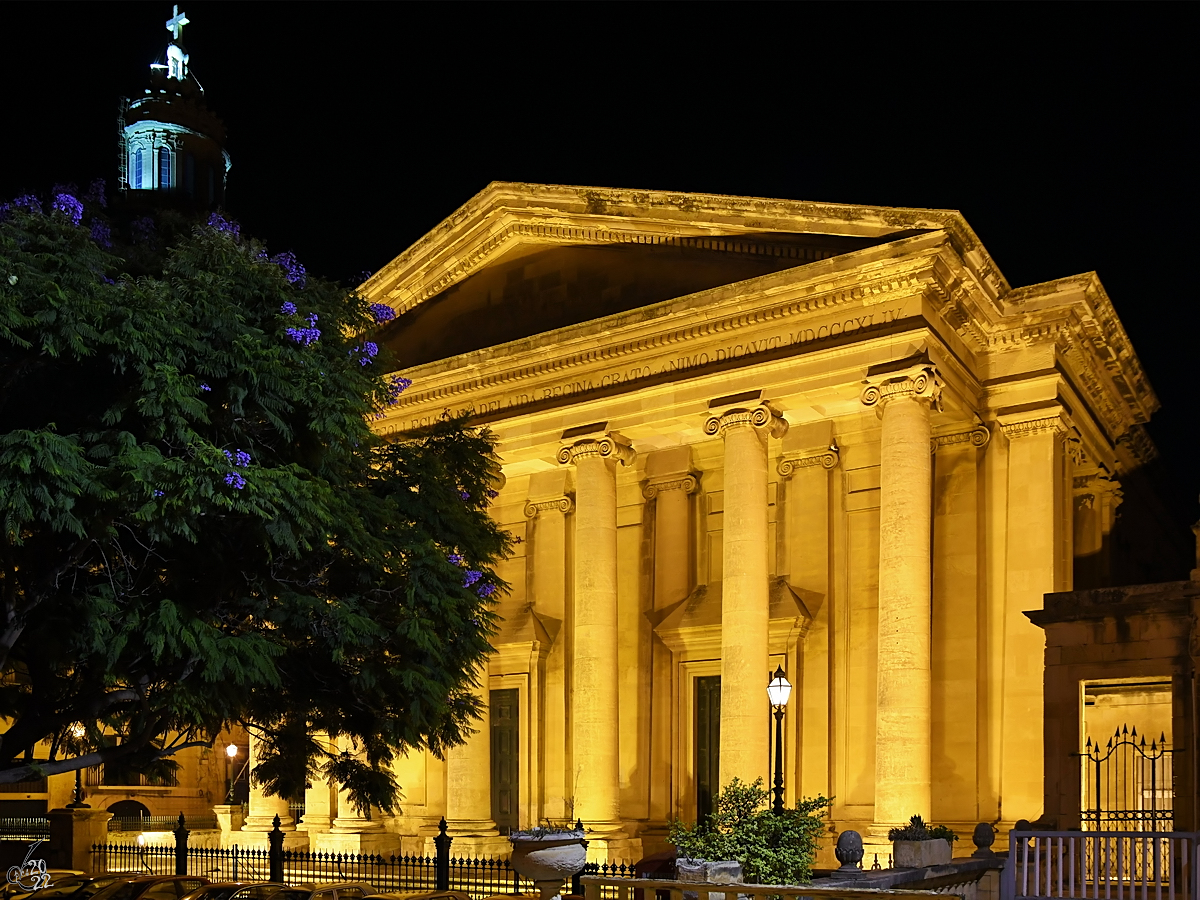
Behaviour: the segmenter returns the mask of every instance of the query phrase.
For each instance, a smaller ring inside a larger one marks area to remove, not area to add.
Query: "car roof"
[[[312,891],[327,890],[347,887],[366,888],[374,894],[375,890],[374,887],[368,883],[360,881],[342,881],[338,882],[312,883],[305,883],[293,886],[296,889]]]

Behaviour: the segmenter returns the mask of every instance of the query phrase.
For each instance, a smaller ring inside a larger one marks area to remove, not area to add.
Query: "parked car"
[[[362,900],[377,893],[373,886],[364,882],[335,882],[333,883],[307,883],[283,890],[273,895],[269,900]]]
[[[33,893],[9,895],[6,900],[32,900],[35,896],[40,900],[87,900],[103,889],[120,881],[127,881],[137,877],[136,873],[108,873],[100,876],[74,875],[54,879],[50,886]]]
[[[111,885],[92,895],[91,900],[180,900],[185,895],[211,882],[207,878],[196,876],[138,876]]]
[[[186,895],[180,900],[268,900],[289,886],[280,882],[238,881],[236,882],[216,882],[201,887]]]
[[[367,896],[366,900],[471,900],[469,895],[460,891],[427,891],[425,892],[383,892]]]
[[[45,864],[38,861],[36,869],[33,862],[19,872],[19,876],[14,878],[10,868],[9,881],[0,888],[0,900],[9,900],[13,897],[47,889],[60,883],[66,883],[68,879],[82,877],[86,874],[80,870],[41,868]],[[41,887],[44,875],[46,887]]]

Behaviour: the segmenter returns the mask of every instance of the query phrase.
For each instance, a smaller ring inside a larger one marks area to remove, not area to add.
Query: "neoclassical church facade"
[[[425,754],[398,765],[405,812],[385,829],[420,843],[444,814],[461,850],[495,848],[506,829],[582,818],[595,856],[631,859],[662,845],[669,820],[694,818],[730,778],[771,781],[774,735],[766,685],[779,666],[794,686],[782,732],[786,797],[832,796],[832,824],[876,837],[916,813],[967,832],[979,820],[1005,827],[1043,811],[1043,632],[1025,616],[1050,592],[1174,577],[1175,553],[1188,551],[1142,484],[1155,450],[1142,427],[1158,404],[1104,288],[1093,273],[1012,288],[962,216],[952,211],[863,207],[696,194],[494,183],[373,276],[362,290],[398,313],[383,336],[414,384],[377,428],[400,438],[444,414],[468,412],[497,435],[505,480],[492,512],[520,543],[499,572],[511,586],[499,605],[503,620],[480,690],[490,715],[473,738],[442,761]],[[348,816],[336,832],[385,830]]]

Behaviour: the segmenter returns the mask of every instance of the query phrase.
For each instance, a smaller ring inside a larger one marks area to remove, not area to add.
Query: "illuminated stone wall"
[[[786,796],[834,795],[834,824],[875,838],[916,812],[968,834],[976,822],[1036,819],[1043,809],[1042,691],[1044,634],[1022,613],[1041,608],[1044,593],[1071,589],[1076,569],[1101,582],[1120,569],[1169,572],[1188,545],[1153,515],[1118,541],[1121,490],[1154,455],[1142,426],[1158,404],[1100,282],[1091,274],[1014,290],[957,212],[495,183],[372,277],[363,290],[400,314],[384,337],[404,359],[413,385],[377,427],[396,436],[450,412],[471,411],[498,435],[506,480],[492,512],[521,543],[499,572],[509,583],[487,687],[519,691],[519,822],[585,820],[594,857],[634,858],[661,845],[669,819],[696,815],[696,678],[721,676],[720,778],[770,778],[769,672],[781,664],[795,687],[784,725]],[[409,849],[423,848],[466,772],[487,780],[486,755],[469,746],[442,763],[429,757],[403,761],[404,814],[388,825]],[[455,848],[495,840],[479,790],[472,789]]]

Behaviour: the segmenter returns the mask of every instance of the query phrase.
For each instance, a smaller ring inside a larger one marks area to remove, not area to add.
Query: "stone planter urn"
[[[741,863],[735,860],[718,860],[714,861],[690,859],[679,857],[676,861],[676,877],[679,882],[717,884],[743,884],[743,873]],[[710,900],[735,900],[736,894],[709,893]],[[684,900],[696,900],[699,894],[684,890]]]
[[[541,895],[541,900],[552,900],[559,896],[562,883],[582,870],[586,862],[586,843],[583,830],[552,831],[536,828],[529,831],[512,832],[509,836],[513,848],[510,863],[514,871],[534,882]]]
[[[918,868],[950,864],[952,857],[952,850],[950,841],[943,839],[932,839],[919,841],[901,840],[893,840],[893,866],[897,868]]]

